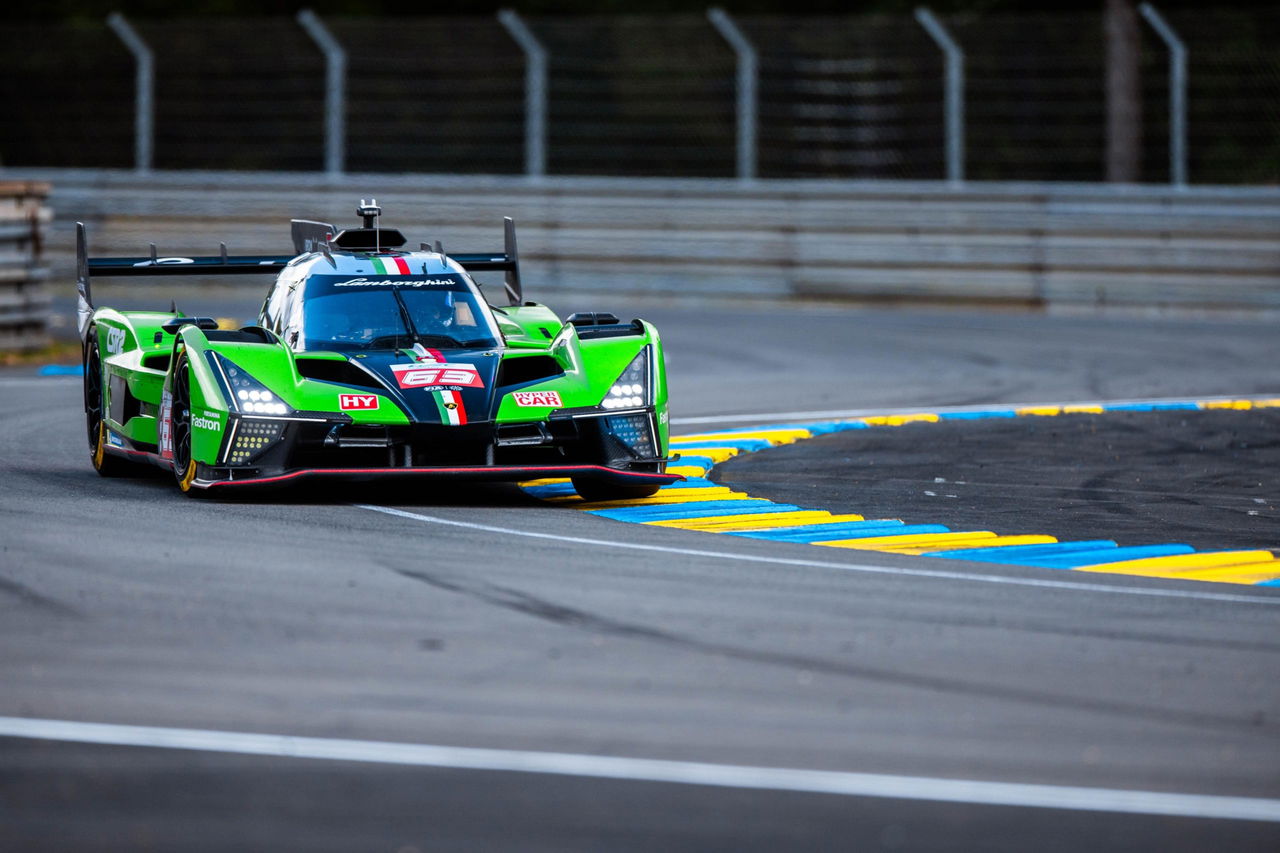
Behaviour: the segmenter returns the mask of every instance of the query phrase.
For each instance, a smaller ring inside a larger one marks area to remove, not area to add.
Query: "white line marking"
[[[527,773],[678,784],[961,803],[989,806],[1027,807],[1200,818],[1280,822],[1280,800],[1257,798],[1002,782],[752,766],[580,754],[309,737],[7,717],[0,717],[0,736],[68,742],[414,766]]]
[[[1116,586],[1084,582],[1064,581],[927,569],[888,567],[793,558],[787,558],[614,541],[522,530],[470,522],[458,521],[420,514],[383,506],[355,504],[357,508],[423,522],[483,531],[508,536],[518,536],[606,548],[611,548],[810,568],[818,568],[877,574],[969,581],[1074,591],[1170,598],[1280,605],[1280,596],[1252,595]]]
[[[0,387],[68,386],[72,384],[78,386],[82,384],[82,376],[49,376],[47,377],[8,377],[0,378]]]
[[[775,422],[814,421],[906,414],[934,414],[1076,406],[1103,406],[1148,405],[1197,402],[1214,402],[1245,399],[1271,399],[1280,397],[1280,393],[1272,394],[1255,394],[1228,396],[1189,396],[1174,398],[1105,400],[1037,403],[993,403],[955,406],[913,407],[884,407],[872,409],[857,409],[701,416],[689,417],[674,417],[669,420],[672,425],[693,425],[737,422],[746,423],[761,421]]]

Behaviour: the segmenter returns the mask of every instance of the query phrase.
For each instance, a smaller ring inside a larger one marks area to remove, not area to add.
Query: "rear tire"
[[[573,478],[572,483],[576,492],[587,502],[595,502],[643,499],[654,495],[660,490],[661,484],[625,485],[587,478]]]
[[[104,400],[103,373],[96,328],[90,328],[88,336],[88,343],[85,350],[83,383],[87,433],[91,462],[96,472],[102,477],[115,477],[135,475],[139,474],[139,466],[107,452],[107,431],[104,418]]]

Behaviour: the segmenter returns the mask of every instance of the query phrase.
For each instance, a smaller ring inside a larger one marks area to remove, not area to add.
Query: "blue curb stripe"
[[[1019,416],[1015,410],[985,410],[983,411],[961,412],[943,413],[939,414],[939,419],[950,420],[972,420],[994,418],[1015,418]]]
[[[1257,586],[1274,587],[1280,587],[1280,578],[1271,580],[1265,581],[1256,584]]]
[[[751,531],[737,531],[733,533],[742,535],[757,534],[768,534],[769,538],[782,538],[795,535],[803,536],[809,533],[855,531],[861,530],[904,526],[904,522],[897,519],[879,519],[877,520],[821,522],[782,527],[771,528],[767,530]]]
[[[39,368],[38,375],[43,376],[83,376],[83,365],[46,365]]]
[[[652,505],[594,510],[585,510],[592,514],[619,520],[638,521],[650,521],[688,519],[694,518],[796,510],[801,508],[760,499],[747,500],[694,502],[672,505]]]
[[[737,439],[727,438],[723,440],[709,440],[681,443],[672,443],[670,449],[676,452],[680,452],[686,448],[711,448],[730,447],[737,448],[740,452],[747,453],[767,449],[774,445],[763,439]]]
[[[945,551],[929,552],[921,556],[930,556],[961,559],[972,559],[990,562],[1021,564],[1030,559],[1038,557],[1051,557],[1087,551],[1095,551],[1118,548],[1117,543],[1111,540],[1084,540],[1079,541],[1028,545],[958,549]]]
[[[804,544],[808,543],[889,536],[946,533],[951,532],[950,527],[934,524],[903,524],[896,526],[889,526],[857,530],[837,530],[817,531],[805,534],[795,533],[784,536],[767,536],[772,531],[748,531],[730,532],[731,534],[751,538],[760,538]]]
[[[1069,569],[1129,560],[1194,553],[1194,549],[1184,544],[1169,544],[1120,547],[1088,551],[1057,557],[1038,557],[1021,560],[1019,564],[1048,568]]]
[[[1103,412],[1136,412],[1159,411],[1200,410],[1199,406],[1193,402],[1173,402],[1169,403],[1131,404],[1122,404],[1103,406]]]
[[[522,487],[526,493],[536,498],[543,499],[575,495],[577,494],[571,483],[558,483],[535,486],[526,486]]]
[[[680,458],[672,464],[676,466],[687,466],[702,467],[709,470],[715,463],[712,457],[692,455],[688,456],[680,454]],[[670,449],[674,453],[680,453],[678,446],[674,446]]]

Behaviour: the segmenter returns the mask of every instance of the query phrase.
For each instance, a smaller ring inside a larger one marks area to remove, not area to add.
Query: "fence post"
[[[922,25],[944,54],[946,63],[945,89],[946,157],[947,179],[953,183],[959,183],[964,181],[964,134],[965,130],[964,109],[964,56],[961,47],[927,7],[918,7],[915,11],[915,18]]]
[[[120,12],[112,12],[107,18],[107,24],[117,35],[135,59],[135,169],[140,173],[148,172],[152,169],[153,147],[154,77],[154,63],[152,51]]]
[[[298,11],[296,18],[299,23],[324,54],[326,65],[325,129],[325,171],[332,177],[338,177],[343,173],[345,165],[345,104],[346,54],[341,45],[319,18],[310,8]]]
[[[546,174],[547,156],[546,148],[547,128],[548,76],[548,58],[547,51],[517,13],[509,8],[498,11],[498,19],[526,56],[525,103],[525,172],[528,177],[542,177]]]
[[[1138,10],[1165,43],[1170,55],[1169,83],[1170,93],[1170,161],[1171,183],[1179,188],[1185,188],[1188,180],[1187,155],[1187,127],[1186,104],[1187,74],[1187,51],[1184,43],[1162,15],[1149,3],[1143,2]]]
[[[753,45],[725,10],[714,6],[707,13],[709,20],[735,53],[737,61],[737,96],[736,109],[737,131],[737,177],[741,180],[750,180],[756,178],[757,170],[758,57]]]

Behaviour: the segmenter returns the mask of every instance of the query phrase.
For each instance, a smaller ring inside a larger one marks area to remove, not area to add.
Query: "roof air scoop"
[[[363,228],[344,230],[333,239],[333,244],[342,249],[350,251],[368,251],[379,252],[385,249],[397,249],[405,245],[406,239],[402,233],[394,229],[383,229],[379,227],[381,209],[377,204],[376,199],[366,200],[362,199],[355,212],[363,218]]]

